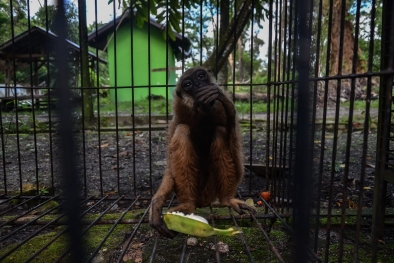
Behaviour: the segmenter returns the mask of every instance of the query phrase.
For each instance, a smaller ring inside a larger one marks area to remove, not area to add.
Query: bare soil
[[[105,193],[115,193],[130,196],[142,195],[151,196],[160,183],[166,164],[166,131],[137,131],[132,131],[75,133],[75,138],[78,144],[78,170],[80,174],[81,194],[91,196],[100,196]],[[376,130],[371,130],[368,135],[368,143],[364,154],[363,149],[363,133],[362,124],[358,123],[351,135],[351,143],[349,149],[349,156],[346,156],[347,146],[347,132],[346,127],[338,132],[338,138],[335,143],[333,132],[327,129],[324,138],[321,138],[321,126],[316,126],[314,141],[314,172],[317,184],[322,171],[322,195],[321,204],[324,208],[327,204],[331,178],[334,182],[333,188],[335,200],[340,200],[344,185],[348,188],[348,197],[354,201],[358,200],[360,177],[364,172],[365,183],[364,200],[366,206],[372,206],[372,202],[375,167]],[[5,160],[4,169],[0,170],[1,177],[0,184],[0,189],[7,189],[8,193],[17,193],[21,187],[38,185],[40,189],[54,187],[55,194],[61,192],[60,172],[57,163],[58,154],[57,141],[59,137],[56,133],[39,133],[37,134],[4,134],[3,138],[6,155],[0,159],[1,165]],[[271,166],[275,163],[275,167],[282,167],[284,162],[287,167],[294,165],[287,160],[291,157],[288,151],[291,133],[288,127],[271,125],[269,145],[277,144],[277,149],[267,149],[267,128],[264,122],[254,122],[254,130],[249,130],[249,125],[247,119],[243,125],[243,132],[245,159],[246,164],[259,164],[266,165],[267,157]],[[251,173],[246,168],[244,181],[240,186],[240,192],[257,194],[273,182],[260,174]],[[280,170],[279,176],[285,181],[284,185],[290,186],[291,182],[287,176],[289,170]],[[387,205],[393,206],[393,194],[389,185]],[[363,153],[366,159],[366,166],[362,168],[362,161]],[[342,181],[347,174],[347,182]],[[336,162],[330,161],[335,157]],[[333,148],[336,143],[336,152]],[[278,194],[282,191],[277,189]]]

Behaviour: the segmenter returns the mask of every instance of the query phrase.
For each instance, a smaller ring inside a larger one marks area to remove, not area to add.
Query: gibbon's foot
[[[249,211],[251,214],[255,215],[256,213],[256,209],[246,204],[245,202],[238,199],[233,198],[228,201],[228,206],[232,208],[238,213],[242,215],[243,214],[245,214],[245,210]]]
[[[155,203],[153,199],[150,211],[149,223],[151,227],[155,229],[158,233],[165,237],[172,239],[176,236],[177,232],[168,229],[163,219],[162,211],[162,207]]]

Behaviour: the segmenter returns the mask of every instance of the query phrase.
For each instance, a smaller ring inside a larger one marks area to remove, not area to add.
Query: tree
[[[340,45],[341,27],[342,17],[344,17],[343,26],[343,37],[341,73],[344,74],[348,74],[352,73],[354,49],[354,37],[353,33],[354,29],[353,23],[348,19],[349,13],[350,4],[345,1],[339,0],[335,0],[333,5],[332,16],[331,46],[331,50],[330,61],[331,59],[330,75],[334,75],[338,74],[338,68],[341,54]],[[356,72],[359,72],[365,70],[365,60],[362,59],[361,54],[358,54],[357,61]],[[360,49],[358,53],[361,53]]]
[[[45,28],[52,32],[57,33],[54,23],[54,19],[57,11],[57,7],[53,5],[47,5],[39,8],[35,15],[32,19],[32,24],[38,26]],[[67,28],[67,33],[68,39],[75,43],[79,43],[79,23],[78,10],[72,1],[65,1],[66,14],[66,18],[68,27]]]
[[[220,16],[219,37],[219,41],[222,41],[224,38],[226,30],[224,29],[228,28],[230,21],[230,1],[228,0],[221,0],[220,3]],[[227,84],[228,76],[228,64],[226,59],[223,66],[219,72],[217,79],[219,85]]]
[[[27,29],[27,17],[26,13],[27,11],[26,4],[26,0],[19,0],[21,1],[14,0],[10,1],[8,0],[0,0],[0,27],[2,32],[0,35],[0,45],[7,41],[12,37],[12,29],[15,36],[21,33]]]

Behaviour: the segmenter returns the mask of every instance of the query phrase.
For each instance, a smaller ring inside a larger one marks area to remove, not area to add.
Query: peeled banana
[[[207,237],[213,235],[217,235],[232,236],[236,234],[242,233],[241,229],[233,227],[226,229],[220,229],[214,228],[208,224],[208,221],[204,218],[200,216],[192,214],[186,215],[180,212],[173,212],[164,214],[164,221],[166,224],[168,229],[172,230],[186,234],[199,237]]]

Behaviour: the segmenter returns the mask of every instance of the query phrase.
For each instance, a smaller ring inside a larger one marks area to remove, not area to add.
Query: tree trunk
[[[239,76],[239,80],[242,84],[244,82],[244,78],[243,61],[243,46],[241,38],[239,38],[237,42],[238,48],[238,60]]]
[[[235,77],[233,76],[234,68],[234,62],[233,55],[234,54],[230,53],[228,59],[228,61],[230,69],[231,79],[234,79],[235,81]]]
[[[91,86],[90,79],[89,69],[88,50],[88,46],[86,10],[86,4],[85,0],[78,0],[78,9],[80,25],[80,41],[81,63],[81,86],[83,87],[82,92],[83,101],[84,117],[84,121],[85,127],[89,127],[93,120],[94,115],[93,114],[93,103],[90,89],[87,89]]]
[[[206,61],[203,66],[210,69],[215,76],[227,61],[228,57],[234,49],[234,38],[239,39],[245,27],[249,20],[252,13],[252,4],[254,0],[245,0],[237,11],[235,17],[232,18],[230,24],[228,28],[224,33],[218,46],[214,50],[211,55]]]
[[[229,0],[221,0],[220,3],[220,11],[219,42],[219,46],[225,39],[225,35],[226,31],[229,26],[230,18],[230,4]],[[228,66],[227,68],[228,63],[226,59],[223,65],[218,74],[217,79],[219,85],[222,85],[227,91],[228,73]]]
[[[347,74],[351,74],[352,72],[354,49],[354,45],[353,26],[352,22],[346,19],[349,15],[348,10],[351,7],[347,5],[344,14],[345,19],[344,23],[343,39],[341,72],[338,72],[339,61],[341,48],[340,45],[341,28],[342,6],[342,0],[335,0],[333,7],[332,21],[331,42],[331,47],[330,62],[331,60],[330,75],[332,76],[341,73],[342,75]],[[361,51],[359,48],[356,69],[356,73],[358,73],[365,70],[366,61],[360,57]]]

